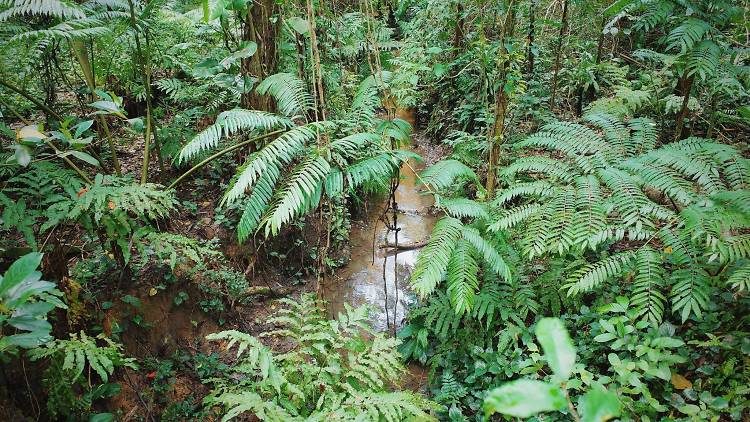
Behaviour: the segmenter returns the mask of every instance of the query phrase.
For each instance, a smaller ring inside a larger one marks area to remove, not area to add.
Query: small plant
[[[573,372],[576,359],[576,350],[561,320],[554,318],[544,318],[538,322],[535,332],[538,341],[541,345],[547,362],[553,373],[549,382],[526,379],[516,380],[488,392],[484,402],[485,415],[489,416],[496,412],[515,417],[526,418],[543,412],[554,411],[568,411],[576,421],[591,422],[601,422],[620,416],[621,405],[616,394],[608,391],[600,384],[594,384],[587,393],[580,397],[577,408],[573,405],[565,385]]]
[[[213,392],[204,400],[207,406],[220,406],[224,409],[222,421],[226,421],[247,413],[268,421],[296,421],[324,419],[344,421],[359,418],[367,420],[435,420],[426,412],[438,408],[435,404],[410,391],[389,391],[405,372],[395,348],[399,341],[372,332],[365,322],[369,311],[364,307],[353,309],[347,305],[346,310],[337,321],[325,321],[322,311],[311,295],[305,295],[299,301],[281,300],[285,306],[269,322],[276,324],[281,328],[267,335],[282,336],[294,346],[288,353],[276,354],[254,337],[237,331],[225,331],[207,336],[209,340],[225,342],[227,351],[237,347],[237,353],[232,353],[235,361],[227,373],[209,381],[214,384]],[[364,331],[374,336],[371,340],[363,336]]]
[[[46,319],[47,313],[56,308],[68,308],[59,298],[63,295],[52,282],[41,280],[42,274],[37,270],[42,258],[42,253],[30,253],[16,260],[0,278],[0,358],[6,354],[14,354],[20,349],[28,349],[40,346],[52,340],[50,333],[52,326]],[[4,335],[6,327],[12,327],[19,331],[11,335]]]
[[[125,357],[122,352],[122,346],[101,334],[94,339],[83,332],[71,334],[69,340],[56,339],[42,347],[29,351],[32,360],[48,359],[51,365],[45,372],[44,383],[49,393],[47,407],[51,416],[69,419],[86,415],[99,420],[112,420],[112,414],[93,414],[93,405],[96,400],[110,397],[119,393],[120,385],[108,382],[117,368],[125,368],[138,369],[134,359]],[[101,383],[96,382],[97,375]],[[103,345],[97,344],[98,339]]]

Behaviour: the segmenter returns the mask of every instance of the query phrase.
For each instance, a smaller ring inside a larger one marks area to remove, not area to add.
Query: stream
[[[385,196],[371,204],[364,219],[353,222],[350,238],[351,258],[347,265],[339,269],[327,284],[324,293],[328,303],[330,314],[335,315],[344,311],[344,302],[356,307],[367,304],[371,307],[370,321],[375,331],[389,331],[401,327],[410,305],[415,302],[415,297],[409,285],[409,278],[417,259],[420,249],[394,251],[379,246],[395,242],[395,233],[389,231],[383,222],[379,220],[389,201]],[[395,194],[398,207],[398,243],[401,245],[427,241],[437,219],[428,213],[433,203],[432,196],[420,193],[420,185],[414,172],[422,170],[425,166],[411,161],[401,166],[401,180]],[[398,116],[414,125],[411,113],[401,111]],[[418,153],[420,148],[415,146],[411,149]]]

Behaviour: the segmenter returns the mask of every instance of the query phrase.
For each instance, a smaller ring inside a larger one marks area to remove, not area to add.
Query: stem
[[[135,15],[133,0],[128,0],[130,15],[130,20],[131,26],[134,32],[134,36],[136,44],[136,62],[143,78],[144,87],[146,98],[146,124],[144,136],[144,151],[142,168],[140,181],[142,185],[148,180],[148,170],[150,151],[150,141],[152,128],[151,115],[150,86],[150,76],[146,69],[144,62],[143,49],[142,51]]]
[[[675,132],[674,140],[677,141],[682,139],[682,133],[684,125],[684,121],[688,113],[688,109],[690,96],[691,91],[694,80],[694,75],[690,76],[687,76],[687,70],[685,76],[684,94],[683,101],[680,113],[677,118]]]
[[[46,114],[54,118],[59,121],[64,121],[63,117],[49,107],[45,104],[35,98],[30,94],[26,91],[20,88],[15,87],[8,82],[4,80],[0,79],[0,85],[4,86],[22,96],[31,102],[42,110]]]
[[[70,46],[82,70],[87,85],[90,91],[90,95],[93,97],[96,87],[95,77],[91,63],[89,60],[85,44],[81,41],[70,41]],[[106,119],[102,116],[98,114],[97,118],[98,124],[102,127],[111,152],[112,160],[116,175],[121,175],[121,168],[114,142],[111,135]]]
[[[285,131],[281,130],[277,130],[239,143],[235,145],[226,148],[208,157],[197,164],[180,176],[173,182],[169,185],[167,189],[173,189],[188,176],[203,167],[210,162],[228,153],[238,149],[244,146],[281,133]]]
[[[563,5],[562,24],[559,33],[558,38],[557,49],[554,68],[553,75],[553,83],[550,103],[550,107],[554,107],[556,100],[556,94],[558,78],[558,73],[559,69],[564,37],[567,26],[568,0],[564,0]]]

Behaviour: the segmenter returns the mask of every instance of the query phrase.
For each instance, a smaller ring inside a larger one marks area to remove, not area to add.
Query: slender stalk
[[[173,189],[187,177],[193,173],[206,165],[210,162],[226,154],[249,144],[283,133],[285,130],[277,130],[242,142],[224,149],[206,158],[188,170],[169,185],[167,189]]]
[[[676,123],[674,139],[676,141],[682,139],[682,134],[684,126],[684,122],[687,116],[689,103],[690,95],[695,77],[693,76],[688,76],[686,71],[685,77],[682,79],[684,80],[683,95],[684,95],[680,113],[677,118]]]
[[[558,74],[559,70],[564,38],[567,27],[568,4],[568,0],[564,0],[563,5],[562,21],[558,37],[557,49],[553,74],[553,83],[550,103],[550,107],[554,108],[556,100],[556,95],[558,80]]]
[[[22,96],[31,102],[40,109],[46,114],[54,118],[59,121],[64,121],[63,117],[45,104],[35,98],[25,90],[16,87],[4,80],[0,79],[0,85],[4,86]]]
[[[128,0],[130,15],[130,20],[131,26],[134,32],[134,36],[136,45],[136,61],[143,80],[144,87],[146,98],[146,124],[144,136],[144,151],[141,174],[140,180],[141,184],[146,183],[148,179],[148,170],[150,155],[150,145],[152,130],[152,121],[150,87],[150,72],[147,71],[143,52],[138,31],[133,0]]]
[[[95,76],[93,72],[93,68],[87,54],[85,44],[81,41],[70,41],[70,46],[82,70],[87,85],[90,91],[92,98],[96,87]],[[117,175],[121,175],[121,166],[117,154],[116,147],[112,138],[111,133],[106,120],[103,116],[98,115],[97,120],[104,133],[110,149],[112,162]]]
[[[513,36],[515,23],[515,1],[511,0],[505,19],[503,26],[503,31],[500,41],[500,48],[498,53],[499,71],[499,78],[503,84],[496,90],[495,120],[489,137],[490,149],[487,178],[486,182],[487,200],[493,197],[496,184],[496,175],[500,152],[500,148],[503,142],[506,123],[506,117],[510,99],[509,94],[504,87],[508,63],[507,51],[504,46],[508,39]]]

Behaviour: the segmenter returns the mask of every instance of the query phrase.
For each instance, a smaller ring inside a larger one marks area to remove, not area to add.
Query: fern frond
[[[621,276],[627,267],[635,256],[635,251],[624,251],[613,255],[603,260],[594,263],[588,264],[577,270],[568,278],[568,282],[562,287],[567,290],[568,296],[579,295],[577,294],[588,292],[599,286],[604,282],[610,279]]]
[[[635,270],[636,272],[633,284],[633,294],[631,297],[631,304],[635,306],[639,315],[645,320],[649,321],[652,325],[657,326],[661,323],[664,313],[666,298],[662,291],[664,283],[664,270],[662,266],[662,260],[658,253],[649,247],[643,247],[637,253],[635,259]]]
[[[288,119],[269,113],[260,111],[239,109],[234,109],[228,111],[222,112],[218,117],[215,123],[202,131],[183,147],[179,154],[178,162],[183,162],[193,158],[202,152],[215,148],[222,138],[231,136],[240,131],[266,131],[277,128],[291,127],[292,123]]]
[[[238,239],[241,244],[250,237],[256,230],[271,201],[274,193],[274,189],[280,176],[280,170],[274,165],[268,165],[265,170],[258,178],[250,195],[244,203],[244,210],[237,227]]]
[[[706,22],[698,18],[690,17],[680,25],[671,30],[666,39],[667,45],[667,49],[672,50],[678,49],[682,55],[690,50],[703,39],[704,36],[712,27]]]
[[[311,155],[299,164],[285,181],[283,186],[276,194],[270,208],[259,224],[265,227],[266,237],[270,234],[276,235],[282,226],[289,223],[293,220],[317,205],[316,195],[318,200],[322,187],[322,183],[332,168],[322,156]]]
[[[463,239],[467,240],[481,255],[484,261],[491,270],[499,276],[503,278],[505,282],[510,282],[512,278],[512,273],[510,268],[501,255],[497,251],[495,247],[491,243],[481,236],[478,230],[470,227],[464,227],[462,231]]]
[[[669,282],[672,286],[671,297],[673,311],[680,314],[683,324],[693,314],[700,319],[703,311],[707,307],[711,290],[709,274],[703,269],[697,266],[689,268],[676,270],[672,272],[669,278]]]
[[[34,16],[46,16],[64,19],[79,19],[85,17],[85,11],[75,2],[63,0],[5,0],[0,5],[9,7],[0,13],[0,22],[7,21],[10,17],[27,15]]]
[[[554,195],[556,186],[544,180],[539,181],[516,183],[510,187],[499,192],[492,204],[494,206],[501,206],[519,197],[535,197],[535,199],[542,199]]]
[[[313,99],[307,91],[305,83],[295,75],[290,73],[278,73],[269,76],[260,83],[256,88],[256,92],[262,95],[271,95],[275,100],[278,108],[281,113],[289,117],[304,113],[313,107]]]
[[[713,40],[703,40],[692,50],[686,64],[689,76],[696,75],[702,80],[706,80],[707,77],[714,75],[720,63],[721,53],[721,49]]]
[[[435,289],[442,279],[456,245],[462,234],[463,226],[459,220],[449,217],[445,217],[437,222],[428,243],[420,253],[410,279],[411,284],[414,289],[421,297],[425,297],[431,294]]]
[[[437,204],[447,211],[445,212],[449,215],[456,218],[471,218],[483,220],[489,219],[489,213],[485,204],[466,198],[447,198],[445,199],[440,199]]]
[[[750,290],[750,261],[743,261],[738,267],[733,270],[727,279],[727,284],[731,285],[731,288],[739,292],[742,292]]]
[[[420,178],[423,183],[433,189],[439,191],[452,186],[457,179],[466,179],[474,181],[478,181],[478,178],[472,169],[464,164],[456,160],[443,160],[434,164],[426,169],[420,174]]]
[[[532,157],[523,157],[516,160],[512,163],[504,168],[498,173],[501,177],[512,178],[519,173],[542,174],[554,179],[561,181],[571,181],[570,175],[574,173],[573,169],[566,163],[562,161],[546,157],[536,156]]]
[[[271,165],[281,168],[289,164],[304,151],[305,145],[327,130],[335,128],[338,123],[331,121],[315,122],[292,128],[249,157],[246,163],[238,170],[222,200],[222,203],[232,203],[245,195],[245,191],[254,185],[260,175]]]

